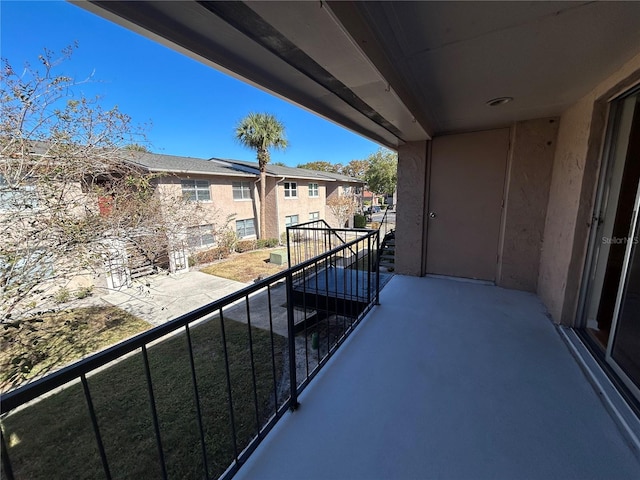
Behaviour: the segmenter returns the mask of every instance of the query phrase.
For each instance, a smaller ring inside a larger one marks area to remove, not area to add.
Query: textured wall
[[[279,238],[279,218],[278,220],[279,212],[279,203],[277,197],[276,183],[281,179],[272,177],[267,177],[266,182],[266,191],[265,206],[266,210],[265,221],[265,232],[266,238]],[[260,188],[260,184],[258,182],[258,192]],[[279,184],[277,188],[282,188]],[[258,211],[258,219],[259,217],[259,209]]]
[[[558,126],[558,118],[546,118],[514,123],[511,130],[511,146],[508,165],[505,204],[503,215],[502,234],[498,277],[496,283],[500,286],[533,292],[537,290],[538,273],[553,164]]]
[[[423,274],[425,204],[427,157],[427,141],[410,142],[398,148],[398,175],[396,217],[396,243],[395,264],[397,273],[418,276]]]
[[[580,283],[584,264],[595,190],[604,135],[607,102],[615,95],[621,93],[640,80],[640,53],[624,65],[620,70],[597,86],[591,92],[565,111],[561,116],[554,162],[538,281],[538,294],[545,303],[555,321],[568,325],[574,324]]]
[[[327,214],[326,197],[328,185],[332,185],[336,182],[327,182],[311,180],[285,178],[281,182],[281,178],[267,177],[266,211],[266,234],[268,238],[280,238],[280,235],[286,231],[285,216],[298,215],[300,224],[309,221],[310,212],[319,212],[320,218],[324,220]],[[297,197],[284,197],[284,182],[295,182],[297,186]],[[318,183],[318,197],[309,197],[309,183]]]
[[[181,183],[181,178],[189,179],[204,180],[209,181],[211,200],[210,202],[202,202],[201,204],[206,214],[202,222],[223,224],[229,214],[235,214],[237,220],[252,218],[256,216],[252,200],[243,200],[239,201],[233,199],[232,182],[237,181],[248,182],[253,190],[254,177],[230,177],[198,175],[181,175],[180,177],[174,176],[161,177],[158,181],[159,190],[169,195],[182,196]],[[235,230],[235,221],[231,225]]]

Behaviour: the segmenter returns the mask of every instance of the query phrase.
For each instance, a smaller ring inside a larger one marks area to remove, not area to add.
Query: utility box
[[[282,250],[277,250],[270,253],[270,257],[269,262],[278,265],[282,265],[286,263],[287,263],[287,256],[286,251]]]

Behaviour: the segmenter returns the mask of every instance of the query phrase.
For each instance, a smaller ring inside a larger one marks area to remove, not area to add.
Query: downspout
[[[256,219],[255,223],[256,227],[256,238],[259,238],[260,228],[260,206],[257,202],[261,201],[259,193],[257,184],[260,182],[260,178],[254,182],[254,203],[253,201],[254,209],[254,218]]]
[[[276,181],[275,185],[276,205],[276,213],[277,233],[277,237],[278,241],[280,241],[281,233],[280,229],[279,214],[279,204],[278,197],[279,197],[277,188],[280,183],[284,181],[286,177],[284,175],[280,180]]]

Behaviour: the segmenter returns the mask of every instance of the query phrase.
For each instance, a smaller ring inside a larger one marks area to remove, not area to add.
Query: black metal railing
[[[389,217],[390,207],[387,207],[383,216],[378,226],[378,230],[380,233],[380,238],[383,239],[385,238],[387,234],[394,230],[395,230],[395,222],[391,222]]]
[[[296,265],[322,254],[336,247],[344,245],[363,236],[368,234],[370,230],[360,229],[332,228],[325,220],[320,219],[288,227],[286,232],[288,260],[290,266]],[[356,254],[356,250],[350,248],[352,255]]]
[[[353,240],[338,242],[325,252],[255,284],[1,396],[2,479],[67,478],[231,478],[288,408],[295,409],[301,392],[379,298],[380,282],[377,260],[380,239],[378,231],[362,231]]]

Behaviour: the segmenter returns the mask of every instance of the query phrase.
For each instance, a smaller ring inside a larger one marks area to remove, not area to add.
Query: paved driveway
[[[158,325],[230,294],[249,285],[196,271],[184,272],[186,273],[167,275],[155,275],[141,278],[135,282],[133,287],[110,293],[102,297],[103,301],[118,307],[154,325]]]

